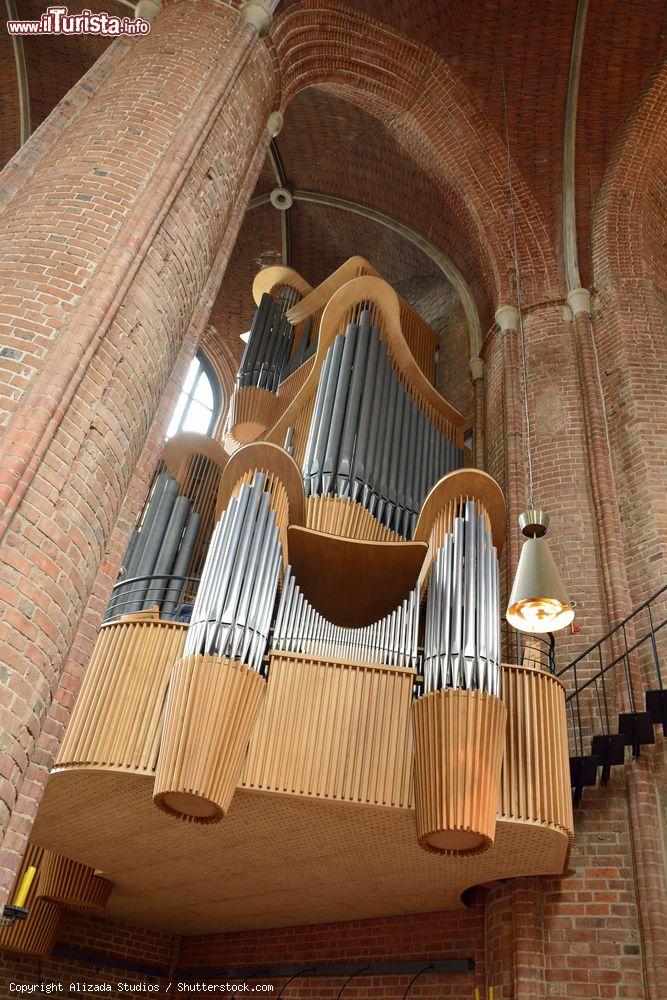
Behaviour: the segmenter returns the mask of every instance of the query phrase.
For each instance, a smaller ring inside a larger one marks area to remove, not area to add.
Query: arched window
[[[221,396],[220,386],[212,366],[202,351],[198,351],[189,368],[167,431],[167,438],[182,431],[191,431],[207,435],[211,434],[216,423],[220,412]]]

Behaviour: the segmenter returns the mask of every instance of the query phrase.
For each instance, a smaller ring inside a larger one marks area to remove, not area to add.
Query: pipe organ
[[[327,351],[320,375],[308,437],[303,468],[305,496],[322,494],[349,497],[363,506],[388,528],[405,537],[412,537],[421,505],[430,489],[443,475],[462,466],[462,451],[440,431],[419,408],[392,361],[377,324],[372,324],[371,310],[361,309],[357,322],[348,324],[345,334],[339,334]]]
[[[258,274],[252,290],[258,307],[233,391],[222,444],[187,433],[170,439],[139,529],[132,539],[34,830],[39,846],[98,864],[104,876],[126,888],[109,899],[110,914],[186,933],[440,909],[457,904],[465,887],[498,878],[564,871],[572,835],[564,697],[558,680],[529,666],[501,663],[498,561],[506,526],[503,492],[488,474],[466,467],[462,417],[434,387],[436,336],[365,260],[354,257],[314,289],[291,268],[269,267]],[[198,884],[198,898],[179,906],[178,879]],[[139,831],[130,860],[113,833]],[[304,865],[315,876],[316,895],[298,884]],[[84,804],[93,811],[105,802],[105,822],[92,821]],[[203,853],[212,861],[204,879],[196,866]],[[69,829],[61,818],[66,809],[76,814]],[[161,872],[171,880],[169,895],[162,892]]]
[[[443,546],[438,547],[433,564],[427,598],[424,643],[424,692],[429,692],[448,688],[484,691],[496,696],[500,695],[500,621],[498,560],[485,515],[478,513],[475,501],[466,501],[453,523],[453,531],[445,533]]]
[[[275,512],[269,505],[270,495],[264,488],[265,477],[256,471],[251,485],[243,484],[238,497],[233,498],[214,530],[185,642],[184,655],[216,653],[246,663],[257,672],[261,669],[277,591],[281,559],[281,548]]]

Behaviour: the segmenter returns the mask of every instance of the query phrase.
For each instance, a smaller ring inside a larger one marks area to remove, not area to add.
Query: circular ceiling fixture
[[[284,187],[277,187],[270,192],[270,202],[275,208],[281,211],[285,211],[291,207],[294,201],[292,193]]]

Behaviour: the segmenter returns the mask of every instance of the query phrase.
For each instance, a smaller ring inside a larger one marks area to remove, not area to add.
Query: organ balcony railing
[[[417,355],[428,338],[389,286],[358,257],[313,291],[296,273],[267,268],[255,282],[256,299],[269,293],[294,329],[280,361],[284,372],[310,320],[311,357],[270,387],[241,383],[256,363],[242,365],[223,446],[193,434],[168,441],[153,488],[125,558],[34,828],[34,844],[96,868],[116,886],[107,904],[110,916],[183,934],[441,909],[461,904],[461,894],[472,885],[520,875],[563,873],[573,838],[564,689],[533,655],[502,657],[498,561],[505,535],[505,504],[500,488],[488,474],[464,467],[463,417],[438,394]],[[241,447],[243,419],[259,438]],[[280,358],[273,344],[256,357]],[[269,413],[267,395],[279,404]]]

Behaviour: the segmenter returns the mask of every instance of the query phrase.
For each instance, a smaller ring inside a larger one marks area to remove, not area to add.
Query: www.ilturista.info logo
[[[67,6],[49,6],[39,20],[7,20],[7,29],[10,35],[19,35],[88,34],[110,36],[129,35],[144,35],[150,32],[150,22],[140,17],[134,19],[112,15],[105,12],[95,13],[86,8],[77,14],[69,14]]]

